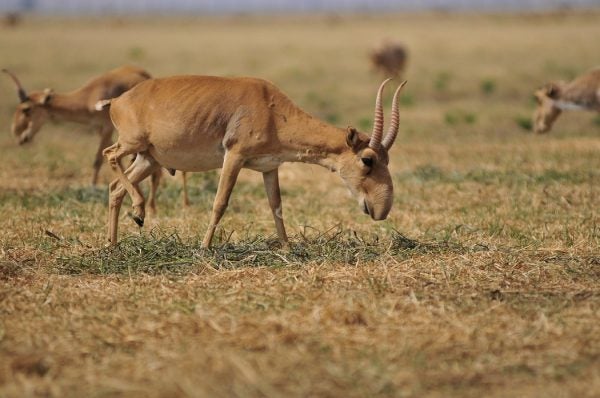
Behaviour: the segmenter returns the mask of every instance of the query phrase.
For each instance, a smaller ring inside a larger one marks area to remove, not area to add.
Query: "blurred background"
[[[248,12],[252,13],[263,12],[312,12],[317,11],[346,12],[350,11],[354,12],[394,10],[425,10],[429,9],[448,10],[476,10],[483,11],[543,9],[598,6],[598,0],[400,0],[301,0],[297,1],[283,0],[87,0],[83,1],[75,0],[3,0],[0,4],[0,11],[29,11],[55,13],[124,13],[147,12],[170,12],[174,13],[191,12],[211,13]]]
[[[0,26],[0,66],[14,71],[28,91],[52,88],[57,92],[68,92],[82,86],[90,79],[125,63],[142,67],[155,77],[184,74],[255,76],[272,81],[308,112],[338,127],[353,126],[366,133],[371,132],[375,92],[382,79],[392,74],[409,81],[402,95],[400,133],[391,153],[391,169],[398,183],[411,176],[428,181],[443,176],[514,172],[523,173],[589,169],[591,157],[552,144],[579,145],[587,151],[598,134],[599,117],[591,112],[564,113],[551,133],[541,138],[530,133],[534,108],[533,91],[551,80],[570,80],[600,63],[600,4],[599,0],[411,1],[265,1],[51,0],[1,0],[3,22]],[[30,145],[18,147],[9,131],[12,116],[18,101],[13,82],[3,74],[0,79],[0,148],[5,160],[0,169],[0,188],[11,191],[59,190],[75,186],[89,186],[98,137],[85,126],[69,123],[47,123]],[[290,192],[318,191],[320,196],[310,202],[333,216],[324,220],[324,229],[335,219],[345,220],[354,210],[354,202],[348,198],[340,208],[338,198],[346,198],[346,190],[336,177],[317,167],[289,164],[281,169],[282,185]],[[196,227],[201,231],[213,194],[206,193],[203,174],[194,174],[190,184],[192,205],[202,202]],[[291,225],[315,221],[304,202],[303,194],[286,200]],[[387,227],[399,225],[417,234],[429,227],[412,223],[417,212],[396,211]],[[163,205],[173,197],[169,210],[178,215],[180,183],[175,179],[165,179],[168,188],[161,191]],[[414,202],[414,193],[400,186],[396,199],[399,209],[408,209]],[[262,183],[256,173],[247,172],[240,177],[256,190],[257,200],[263,200]],[[268,232],[272,227],[270,219],[252,207]],[[101,188],[112,176],[106,165],[101,172]],[[248,221],[247,214],[230,212],[241,224]],[[440,222],[449,213],[440,211],[440,219],[427,220],[429,226]],[[385,96],[386,115],[390,110],[391,92]],[[358,221],[355,228],[373,228]],[[399,61],[389,67],[384,60]],[[104,209],[103,198],[97,202]]]

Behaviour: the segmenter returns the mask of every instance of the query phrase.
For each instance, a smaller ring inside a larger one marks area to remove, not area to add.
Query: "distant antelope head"
[[[399,123],[398,94],[407,81],[400,85],[393,96],[391,120],[387,133],[383,136],[383,110],[381,98],[385,84],[392,79],[387,79],[380,86],[377,94],[373,130],[370,138],[358,132],[350,126],[347,131],[346,143],[351,150],[341,155],[338,164],[340,175],[350,190],[358,199],[360,208],[374,220],[385,220],[391,208],[393,197],[393,184],[388,168],[389,159],[388,152],[396,139]]]
[[[15,136],[19,145],[30,142],[49,116],[46,107],[54,92],[50,89],[46,89],[42,92],[33,92],[28,95],[17,77],[10,71],[3,69],[2,71],[9,75],[15,84],[17,89],[17,94],[20,102],[13,116],[11,128],[12,132]]]
[[[556,106],[555,102],[560,96],[562,83],[551,83],[546,86],[534,92],[534,96],[538,104],[533,117],[533,129],[534,133],[540,134],[548,132],[557,118],[561,113],[561,109]]]

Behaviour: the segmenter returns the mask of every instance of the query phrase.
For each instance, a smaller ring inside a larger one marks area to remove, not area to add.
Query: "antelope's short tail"
[[[98,101],[95,105],[95,109],[98,111],[101,111],[109,107],[112,101],[112,99],[105,99],[107,100],[102,100]]]

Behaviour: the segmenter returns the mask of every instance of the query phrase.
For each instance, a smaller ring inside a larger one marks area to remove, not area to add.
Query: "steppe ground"
[[[94,134],[72,124],[47,125],[29,146],[17,147],[8,130],[16,101],[15,89],[7,77],[0,79],[0,397],[52,396],[57,397],[161,396],[218,397],[449,397],[579,397],[600,395],[600,119],[593,113],[563,114],[550,134],[535,137],[528,129],[534,105],[531,91],[552,79],[569,79],[599,64],[600,11],[562,12],[547,14],[507,15],[428,14],[282,17],[146,18],[26,18],[17,28],[0,27],[1,66],[17,72],[27,89],[73,90],[92,76],[122,64],[139,64],[156,76],[179,74],[251,75],[270,79],[306,110],[338,126],[352,125],[370,132],[375,91],[382,78],[368,68],[367,51],[385,38],[399,39],[410,49],[406,93],[402,96],[400,134],[390,156],[396,200],[387,221],[375,223],[362,213],[337,176],[315,166],[295,164],[281,167],[285,220],[292,239],[291,251],[278,250],[260,175],[243,171],[211,252],[200,250],[219,173],[191,175],[191,207],[182,208],[180,179],[165,176],[159,198],[159,211],[141,232],[127,215],[128,201],[121,214],[121,245],[113,250],[104,248],[109,168],[103,169],[100,188],[90,187],[92,158],[98,141]]]

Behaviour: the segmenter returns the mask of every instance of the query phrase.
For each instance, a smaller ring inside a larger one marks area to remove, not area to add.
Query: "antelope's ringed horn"
[[[401,90],[408,81],[403,81],[400,85],[395,92],[393,97],[392,106],[392,111],[390,125],[386,134],[382,141],[382,146],[388,150],[390,149],[394,142],[396,138],[398,132],[399,124],[399,114],[398,97]]]
[[[18,78],[11,72],[7,69],[2,69],[2,73],[3,72],[9,75],[17,87],[17,92],[20,102],[24,102],[27,101],[28,97],[26,92],[23,88]]]
[[[369,144],[369,148],[370,147],[377,150],[380,146],[383,133],[383,126],[384,120],[382,103],[381,99],[384,87],[385,87],[386,83],[393,79],[388,78],[379,87],[376,99],[375,110],[374,117],[373,130]]]

